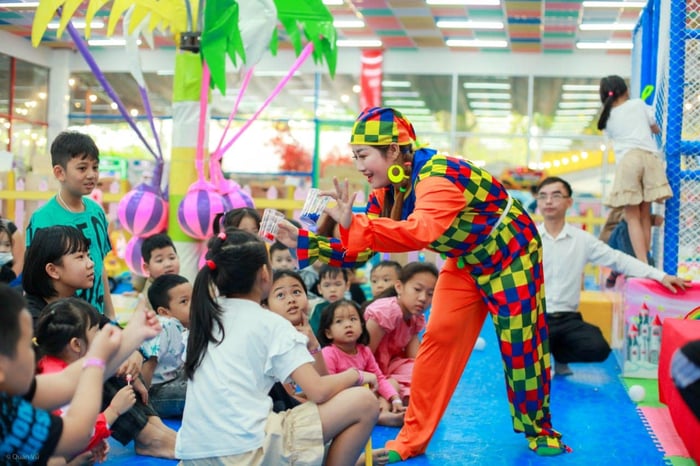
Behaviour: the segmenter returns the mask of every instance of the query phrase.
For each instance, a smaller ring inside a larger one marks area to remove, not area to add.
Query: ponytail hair
[[[239,229],[230,228],[209,240],[205,266],[198,272],[193,287],[190,315],[190,328],[185,365],[185,372],[188,378],[192,379],[195,371],[204,357],[209,343],[220,344],[225,337],[222,318],[223,312],[216,299],[214,293],[224,297],[234,297],[244,295],[251,292],[255,285],[258,271],[264,266],[269,266],[269,259],[266,246],[257,236]]]
[[[600,131],[605,129],[609,118],[613,103],[620,97],[627,93],[628,89],[624,79],[616,75],[611,75],[601,79],[599,89],[599,93],[603,108],[598,121],[597,126]]]
[[[37,322],[35,336],[40,356],[59,356],[73,338],[78,338],[87,342],[87,331],[100,323],[100,315],[92,305],[82,299],[71,297],[56,300],[44,307]]]

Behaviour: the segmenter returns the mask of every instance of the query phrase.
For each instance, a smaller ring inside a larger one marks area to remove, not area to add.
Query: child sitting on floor
[[[322,312],[319,331],[321,343],[324,347],[322,351],[329,373],[334,374],[352,367],[375,374],[378,380],[378,393],[380,404],[380,415],[377,424],[389,426],[401,426],[403,422],[403,415],[405,408],[398,393],[398,384],[393,384],[388,381],[378,366],[373,354],[368,345],[369,337],[362,314],[358,305],[353,301],[342,299],[327,306]]]
[[[187,382],[184,373],[184,359],[188,335],[190,303],[192,294],[192,286],[185,277],[173,274],[160,275],[154,280],[148,291],[149,302],[157,314],[163,330],[159,335],[143,343],[141,350],[146,360],[142,368],[142,376],[146,385],[149,389],[149,401],[161,417],[181,417],[184,409]]]
[[[355,464],[370,435],[378,414],[376,399],[370,391],[358,386],[366,382],[376,386],[376,376],[353,369],[334,375],[320,376],[312,364],[313,359],[307,348],[307,339],[293,328],[288,321],[262,308],[259,303],[268,296],[273,281],[266,246],[258,237],[240,230],[229,230],[210,239],[205,266],[199,271],[194,286],[190,317],[190,331],[185,369],[188,377],[187,397],[181,428],[178,432],[176,454],[184,466],[216,462],[253,465],[315,465],[324,463],[330,466]],[[281,413],[274,413],[267,394],[275,382],[285,381],[290,378],[300,386],[310,401]],[[330,442],[327,452],[324,446]]]
[[[438,275],[436,267],[431,263],[413,262],[403,267],[399,279],[393,287],[388,288],[374,301],[366,307],[364,315],[370,337],[369,345],[374,354],[380,369],[391,380],[398,382],[401,399],[406,404],[409,397],[414,361],[420,342],[417,335],[425,328],[424,312],[430,307]]]
[[[90,304],[80,298],[61,298],[46,306],[38,320],[35,341],[41,355],[37,365],[37,373],[42,374],[60,373],[71,364],[86,355],[99,329],[100,315]],[[98,415],[93,434],[86,450],[97,463],[105,459],[108,446],[106,439],[110,436],[109,428],[121,414],[129,411],[136,401],[136,397],[132,385],[127,385],[114,396],[107,408]],[[61,416],[67,414],[70,404],[53,411],[54,415]]]
[[[143,267],[148,277],[145,283],[142,293],[149,309],[151,305],[148,296],[148,290],[155,279],[165,274],[180,274],[180,261],[176,249],[172,240],[167,234],[161,233],[149,237],[145,239],[141,247],[141,251],[143,263]]]

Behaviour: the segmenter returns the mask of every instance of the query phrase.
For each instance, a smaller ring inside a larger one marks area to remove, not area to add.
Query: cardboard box
[[[624,324],[624,345],[619,355],[624,376],[657,379],[663,320],[667,318],[681,318],[697,307],[700,302],[700,283],[695,283],[683,293],[673,294],[659,283],[649,279],[632,278],[625,280],[624,286],[622,315]]]

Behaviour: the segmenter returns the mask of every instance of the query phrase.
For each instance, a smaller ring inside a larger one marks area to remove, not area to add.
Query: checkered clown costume
[[[404,459],[424,453],[463,372],[485,318],[490,313],[498,337],[514,431],[525,433],[531,449],[544,456],[569,451],[551,424],[549,408],[550,388],[550,361],[543,286],[542,245],[535,224],[517,200],[513,200],[502,185],[488,173],[464,159],[438,154],[430,149],[418,149],[412,155],[411,174],[401,191],[393,185],[371,192],[365,215],[354,215],[349,229],[341,229],[341,241],[300,230],[298,255],[301,268],[316,259],[338,266],[352,267],[366,260],[375,252],[402,252],[429,248],[447,258],[437,282],[426,332],[416,358],[412,380],[411,397],[404,424],[397,438],[385,446]],[[412,125],[395,109],[375,107],[362,112],[353,126],[351,144],[379,146],[411,144],[416,140]],[[399,219],[380,217],[385,201],[400,194],[404,197]]]

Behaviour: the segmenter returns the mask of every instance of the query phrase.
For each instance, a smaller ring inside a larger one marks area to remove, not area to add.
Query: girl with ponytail
[[[615,176],[610,195],[605,204],[610,207],[624,207],[624,217],[628,225],[630,239],[636,258],[647,264],[651,241],[651,203],[664,201],[673,195],[667,179],[663,162],[658,155],[659,151],[653,135],[661,132],[655,120],[654,109],[638,98],[631,99],[624,79],[619,76],[611,75],[601,79],[599,90],[603,106],[598,123],[598,129],[604,132],[612,141],[617,163]]]

